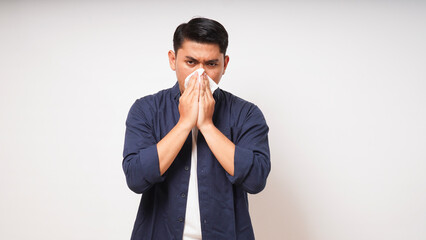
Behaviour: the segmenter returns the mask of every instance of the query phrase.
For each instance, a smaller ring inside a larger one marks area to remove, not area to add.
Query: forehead
[[[219,58],[224,55],[220,51],[219,45],[218,44],[208,43],[201,43],[189,40],[185,40],[182,44],[181,48],[178,49],[177,54],[178,57],[185,57],[189,56],[196,59],[211,59],[215,58],[215,59]]]

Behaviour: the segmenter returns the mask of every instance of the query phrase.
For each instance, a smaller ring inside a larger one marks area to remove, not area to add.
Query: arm
[[[212,124],[204,126],[200,129],[210,149],[213,153],[218,161],[229,175],[234,176],[234,164],[235,146],[224,134]]]
[[[151,112],[144,99],[136,101],[131,107],[127,117],[122,166],[125,174],[128,187],[133,191],[137,193],[142,193],[149,189],[155,183],[163,181],[164,179],[160,174],[159,170],[157,149],[156,145],[157,141],[154,134],[150,119],[152,119]]]
[[[235,145],[236,145],[234,158],[235,170],[234,176],[228,176],[228,179],[235,184],[241,184],[246,191],[253,194],[258,193],[264,189],[271,168],[270,157],[270,153],[268,141],[268,133],[269,129],[262,113],[257,106],[250,107],[250,109],[240,129],[236,129],[236,133]]]
[[[157,145],[159,160],[160,172],[162,176],[170,166],[174,160],[181,149],[189,133],[195,125],[197,121],[198,113],[199,85],[197,80],[198,74],[195,74],[191,77],[188,88],[183,93],[179,100],[179,107],[180,119],[176,125]]]
[[[157,148],[159,161],[159,166],[160,174],[163,175],[173,162],[183,145],[186,140],[188,135],[191,130],[192,129],[187,127],[180,120],[173,129],[157,144]]]
[[[200,91],[200,107],[197,125],[205,138],[210,149],[227,173],[228,179],[234,184],[240,184],[248,193],[258,193],[264,189],[270,170],[270,157],[268,141],[268,133],[269,129],[263,116],[259,108],[255,107],[251,107],[234,143],[232,142],[215,127],[212,121],[215,101],[208,85],[208,81],[204,81]]]
[[[153,185],[164,180],[163,175],[173,162],[183,145],[189,133],[196,122],[198,111],[198,101],[199,87],[195,80],[191,80],[190,84],[181,97],[179,107],[180,119],[173,129],[157,143],[155,139],[149,119],[151,119],[145,115],[149,115],[149,111],[144,111],[139,104],[135,103],[130,110],[126,123],[126,130],[124,150],[123,168],[129,188],[136,193],[143,193]]]
[[[197,126],[203,135],[210,149],[216,158],[228,174],[232,176],[234,175],[234,159],[235,145],[214,126],[212,119],[213,113],[214,111],[215,101],[211,92],[208,79],[205,72],[202,77],[200,93],[199,104],[199,109],[197,122]]]

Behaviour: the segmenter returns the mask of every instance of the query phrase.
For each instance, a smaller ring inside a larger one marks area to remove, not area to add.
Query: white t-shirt
[[[192,148],[191,163],[189,183],[187,197],[187,203],[185,221],[183,235],[183,240],[202,240],[201,225],[199,205],[198,191],[197,170],[197,142],[198,128],[194,127],[192,130]]]

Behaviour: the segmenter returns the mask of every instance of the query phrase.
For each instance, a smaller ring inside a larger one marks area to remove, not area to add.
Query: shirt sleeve
[[[236,138],[234,142],[235,146],[234,165],[234,176],[226,173],[229,180],[234,184],[240,185],[248,192],[254,194],[258,193],[264,189],[271,168],[270,159],[270,154],[268,140],[268,134],[269,128],[262,113],[258,107],[254,106],[247,116],[242,125],[234,134],[236,134]]]
[[[137,193],[142,193],[146,191],[156,183],[164,181],[164,176],[161,176],[159,165],[159,161],[157,149],[157,142],[153,133],[152,122],[152,117],[150,111],[146,110],[148,107],[146,103],[139,99],[131,107],[127,117],[126,124],[125,139],[122,166],[125,174],[128,187],[133,191]]]

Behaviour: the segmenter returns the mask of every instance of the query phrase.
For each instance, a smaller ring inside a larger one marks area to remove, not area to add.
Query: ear
[[[224,59],[224,69],[223,73],[224,75],[229,62],[229,57],[227,54]]]
[[[169,63],[171,68],[174,72],[176,69],[176,57],[175,53],[171,50],[170,49],[168,53]]]

